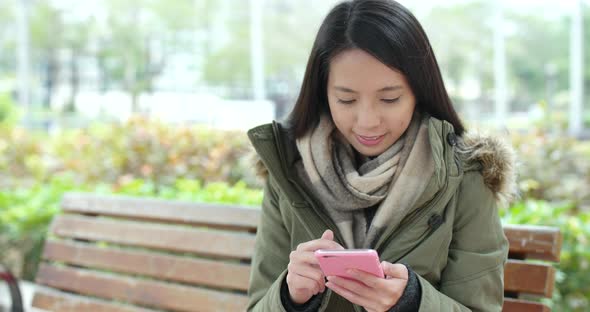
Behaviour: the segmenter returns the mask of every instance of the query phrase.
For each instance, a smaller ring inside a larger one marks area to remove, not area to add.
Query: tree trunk
[[[79,91],[79,86],[80,80],[79,76],[78,55],[77,51],[74,49],[72,49],[70,64],[70,85],[71,89],[70,98],[68,103],[70,112],[76,112],[76,98]]]
[[[109,76],[105,62],[105,57],[101,55],[100,55],[96,57],[97,62],[97,66],[99,77],[99,91],[104,94],[108,89],[109,87]]]
[[[50,50],[45,67],[45,79],[44,83],[45,91],[43,101],[43,107],[48,110],[52,109],[51,108],[51,104],[53,96],[54,88],[56,83],[58,68],[58,64],[56,60],[55,52]]]

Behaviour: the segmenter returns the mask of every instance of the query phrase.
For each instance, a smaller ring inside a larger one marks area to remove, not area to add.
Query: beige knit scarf
[[[312,190],[337,226],[342,235],[347,248],[372,248],[386,228],[396,226],[414,205],[424,190],[434,172],[434,163],[430,147],[426,120],[416,113],[404,135],[383,153],[375,158],[356,161],[355,152],[351,146],[335,127],[331,119],[323,115],[318,126],[295,142],[302,158],[296,165],[297,173],[311,186]],[[376,206],[378,208],[368,229],[365,209]]]

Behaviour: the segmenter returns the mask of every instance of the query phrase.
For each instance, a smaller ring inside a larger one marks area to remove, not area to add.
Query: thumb
[[[327,230],[322,234],[321,239],[332,240],[334,240],[334,235],[332,231],[331,230]]]
[[[383,271],[386,276],[386,277],[407,280],[409,275],[408,269],[405,265],[401,264],[393,264],[389,262],[385,261],[384,260],[381,264]]]

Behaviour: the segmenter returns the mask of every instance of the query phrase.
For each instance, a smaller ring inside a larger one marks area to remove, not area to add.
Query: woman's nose
[[[370,129],[379,126],[381,119],[380,113],[372,108],[367,106],[361,106],[357,114],[357,125],[362,129]]]

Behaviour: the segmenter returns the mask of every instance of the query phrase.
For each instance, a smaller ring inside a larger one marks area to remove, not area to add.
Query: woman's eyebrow
[[[400,85],[397,85],[393,86],[387,86],[376,91],[378,92],[393,91],[398,90],[404,88]],[[334,86],[333,88],[339,91],[345,92],[348,93],[358,93],[358,92],[349,88],[340,86]]]
[[[388,86],[378,90],[378,92],[391,91],[400,90],[398,89],[402,89],[404,88],[400,85],[397,85],[393,86]]]
[[[349,93],[359,93],[349,88],[338,86],[334,86],[333,89],[344,92]]]

